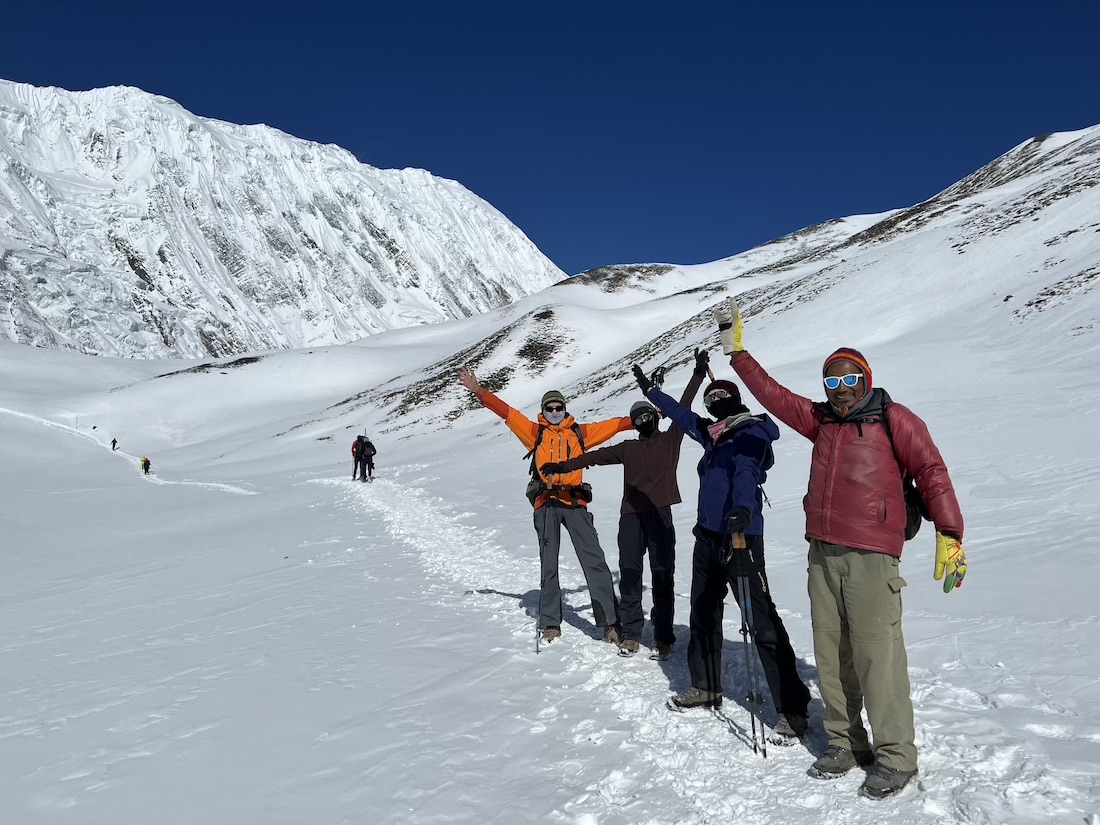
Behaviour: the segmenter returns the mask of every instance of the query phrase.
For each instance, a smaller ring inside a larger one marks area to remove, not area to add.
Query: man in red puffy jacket
[[[917,773],[913,710],[902,626],[900,558],[905,540],[907,509],[902,486],[903,471],[913,477],[935,524],[937,544],[936,580],[946,577],[945,593],[961,585],[967,569],[962,547],[963,519],[948,471],[923,421],[906,407],[892,403],[886,391],[874,388],[869,363],[859,351],[843,347],[824,360],[823,381],[827,401],[815,403],[779,385],[741,346],[741,316],[731,298],[729,309],[720,308],[717,315],[724,350],[745,386],[771,414],[814,443],[807,495],[804,499],[809,556],[809,592],[816,659],[825,709],[824,726],[831,745],[809,770],[809,775],[821,779],[837,778],[859,765],[872,766],[860,790],[863,795],[878,800],[898,794]],[[860,713],[865,703],[874,739],[873,753]]]

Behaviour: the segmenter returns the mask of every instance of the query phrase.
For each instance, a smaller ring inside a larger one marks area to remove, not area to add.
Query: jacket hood
[[[780,436],[780,432],[776,423],[765,413],[753,417],[756,423],[753,434],[769,442],[775,442]]]

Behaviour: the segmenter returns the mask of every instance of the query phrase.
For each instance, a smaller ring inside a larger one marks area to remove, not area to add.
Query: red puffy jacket
[[[907,516],[898,461],[914,477],[938,531],[950,533],[962,539],[964,526],[961,511],[946,467],[923,421],[902,404],[890,403],[889,421],[894,438],[895,454],[882,421],[884,392],[876,389],[850,417],[841,420],[827,403],[815,403],[784,388],[771,378],[752,356],[744,352],[732,360],[733,367],[749,391],[773,415],[814,443],[808,489],[804,502],[807,538],[901,557]]]

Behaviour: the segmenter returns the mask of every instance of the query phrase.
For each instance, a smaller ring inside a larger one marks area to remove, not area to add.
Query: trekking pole
[[[756,639],[752,608],[751,592],[748,575],[745,571],[745,557],[748,553],[744,534],[739,532],[731,535],[731,545],[734,551],[733,555],[737,561],[736,568],[735,587],[741,608],[743,649],[745,658],[746,678],[749,692],[748,701],[753,705],[758,705],[760,696],[757,669],[755,664],[756,654]],[[762,715],[760,719],[760,748],[758,752],[757,733],[757,717],[759,710],[751,708],[753,753],[762,752],[762,758],[767,759],[765,728]]]
[[[537,602],[537,611],[534,619],[535,639],[535,650],[536,654],[540,654],[540,634],[541,606],[541,595],[542,591],[541,582],[541,536],[540,538],[540,581],[539,594]]]

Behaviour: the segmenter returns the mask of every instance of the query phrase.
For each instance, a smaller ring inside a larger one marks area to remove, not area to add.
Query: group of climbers
[[[678,403],[637,365],[633,373],[647,400],[633,404],[627,417],[581,424],[568,412],[566,396],[555,390],[545,393],[536,421],[526,417],[481,385],[472,371],[461,370],[458,381],[506,423],[532,455],[530,497],[539,544],[541,575],[538,619],[543,641],[552,642],[561,636],[562,600],[557,566],[562,527],[569,533],[591,593],[594,621],[625,657],[640,650],[644,621],[641,603],[643,558],[649,553],[652,579],[654,659],[667,659],[673,648],[675,537],[670,506],[681,501],[675,473],[684,434],[700,445],[698,511],[695,525],[687,659],[692,687],[669,701],[675,709],[721,706],[722,626],[726,589],[738,579],[746,583],[737,603],[748,617],[778,720],[768,739],[779,744],[793,744],[809,730],[809,690],[797,672],[795,652],[772,598],[765,567],[762,487],[773,464],[780,430],[767,414],[751,414],[734,381],[712,379],[702,394],[708,418],[689,409],[709,369],[707,353],[696,349],[694,373]],[[865,797],[882,800],[901,791],[917,773],[913,711],[901,623],[903,579],[897,570],[904,543],[919,526],[922,513],[936,525],[936,578],[948,593],[961,585],[968,566],[962,549],[963,519],[947,468],[923,421],[873,384],[870,365],[859,351],[844,347],[829,355],[821,369],[826,401],[814,403],[777,384],[742,346],[743,323],[732,298],[715,312],[724,353],[746,388],[775,418],[814,443],[805,509],[811,623],[829,748],[807,771],[814,778],[831,780],[861,765],[869,770],[860,790]],[[592,489],[583,480],[583,468],[609,464],[624,465],[624,489],[619,526],[620,602],[588,508]],[[632,428],[639,437],[600,449],[591,449]],[[657,408],[672,421],[667,431],[659,429]],[[873,742],[860,717],[866,705]]]

